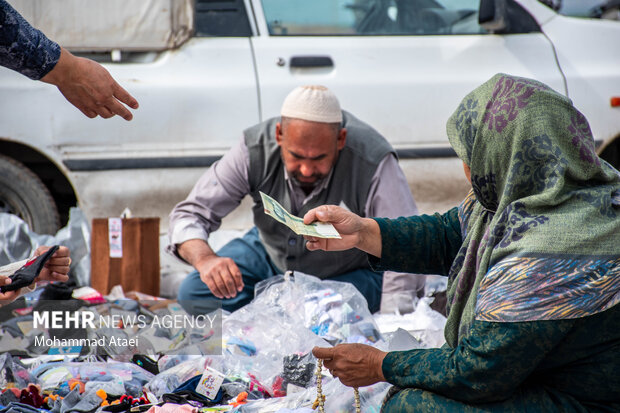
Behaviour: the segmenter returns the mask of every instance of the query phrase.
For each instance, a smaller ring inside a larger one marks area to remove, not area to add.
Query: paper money
[[[274,199],[262,192],[260,192],[262,199],[265,213],[280,222],[287,226],[294,232],[299,235],[305,235],[320,238],[336,238],[340,239],[341,237],[332,224],[328,223],[315,222],[309,225],[303,224],[303,219],[292,215]]]

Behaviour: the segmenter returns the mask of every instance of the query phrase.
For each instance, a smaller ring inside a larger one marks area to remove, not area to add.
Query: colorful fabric
[[[466,335],[474,320],[505,322],[561,319],[584,317],[612,308],[620,299],[620,173],[596,155],[592,135],[585,117],[573,107],[569,99],[533,80],[498,74],[466,96],[447,124],[448,139],[458,155],[471,169],[472,192],[461,205],[459,215],[462,221],[463,244],[450,271],[448,287],[449,314],[446,329],[447,343],[453,347]]]
[[[553,258],[520,256],[506,259],[492,267],[486,275],[482,287],[479,291],[476,310],[481,320],[494,321],[550,320],[586,317],[592,313],[592,309],[607,308],[607,304],[616,302],[618,298],[617,282],[620,277],[620,257],[562,258]],[[583,276],[590,273],[590,277]]]

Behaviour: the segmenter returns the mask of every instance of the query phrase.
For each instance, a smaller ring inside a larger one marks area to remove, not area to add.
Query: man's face
[[[339,151],[344,147],[346,140],[346,129],[338,129],[332,124],[313,122],[296,119],[286,119],[283,123],[276,124],[276,140],[281,148],[281,156],[289,175],[298,182],[303,189],[312,189],[318,181],[327,176],[336,162]]]

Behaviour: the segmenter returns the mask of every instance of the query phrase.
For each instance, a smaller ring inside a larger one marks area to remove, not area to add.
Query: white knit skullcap
[[[285,99],[281,111],[281,116],[291,118],[324,123],[338,123],[342,122],[342,113],[338,99],[330,90],[323,86],[311,85],[313,86],[301,86],[294,89]]]

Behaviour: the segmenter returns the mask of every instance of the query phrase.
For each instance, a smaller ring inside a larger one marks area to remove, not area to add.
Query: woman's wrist
[[[357,248],[369,254],[380,258],[382,246],[381,243],[381,235],[378,223],[373,218],[362,218],[362,229],[359,233],[359,240]]]
[[[383,372],[383,362],[388,353],[386,352],[381,351],[377,353],[376,354],[376,358],[374,363],[375,367],[375,372],[377,378],[378,376],[379,381],[383,382],[386,381]]]

